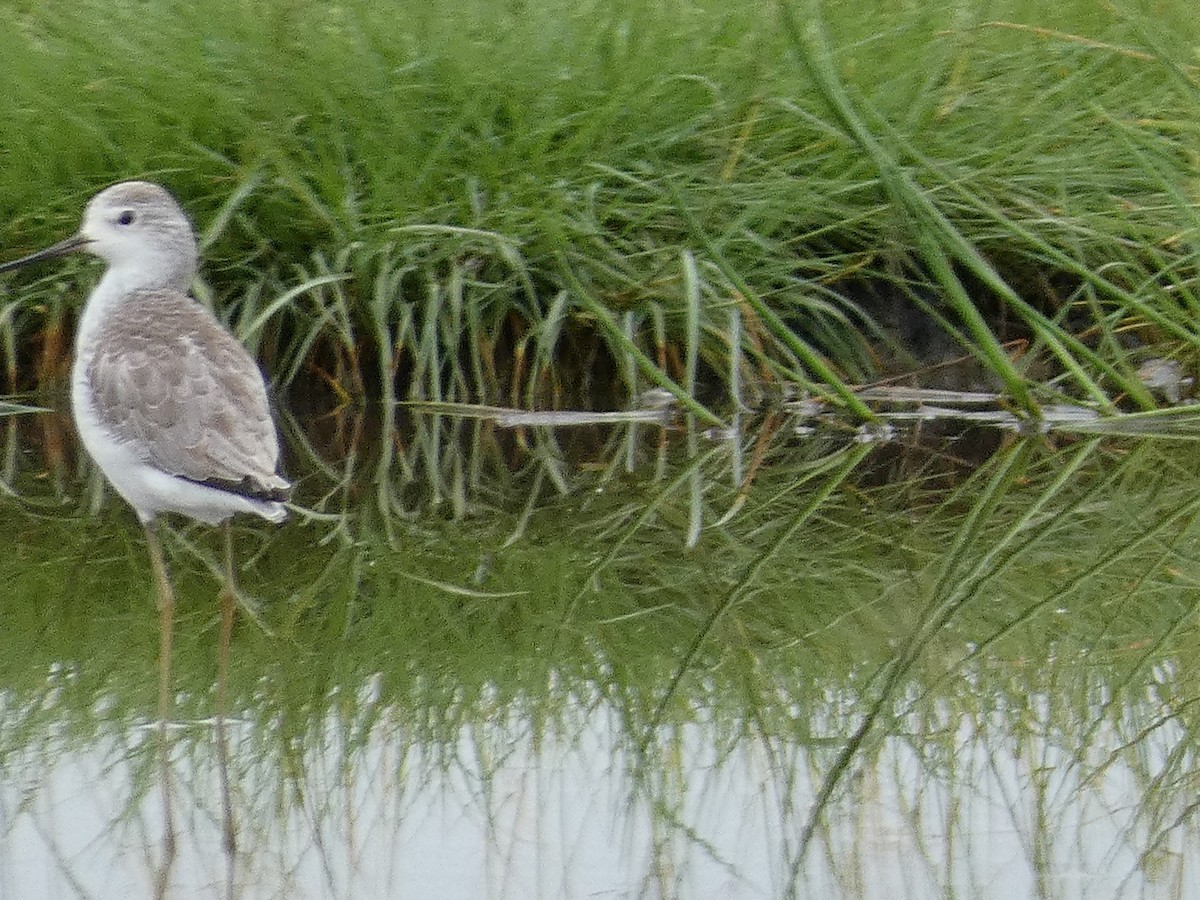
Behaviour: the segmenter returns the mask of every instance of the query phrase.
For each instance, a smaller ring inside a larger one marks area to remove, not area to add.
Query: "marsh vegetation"
[[[134,175],[168,184],[201,226],[205,263],[197,291],[261,359],[275,389],[297,493],[294,520],[279,533],[240,527],[242,604],[231,668],[235,794],[242,830],[239,897],[492,896],[1180,897],[1195,879],[1197,514],[1197,414],[1188,402],[1200,333],[1197,288],[1197,18],[1186,3],[778,4],[612,0],[590,3],[124,2],[8,3],[0,41],[0,246],[6,259],[65,234],[96,187]],[[75,448],[65,419],[21,407],[59,408],[75,308],[93,270],[78,262],[0,285],[0,358],[11,399],[0,422],[7,552],[0,555],[0,882],[27,897],[145,892],[158,840],[152,735],[157,630],[137,528]],[[177,890],[219,896],[219,818],[212,731],[218,540],[185,525],[166,539],[180,593],[174,762],[186,815]],[[619,421],[512,419],[513,412],[620,412]]]

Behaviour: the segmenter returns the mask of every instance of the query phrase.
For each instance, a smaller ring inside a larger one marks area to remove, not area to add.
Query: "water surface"
[[[181,836],[169,895],[181,897],[1185,897],[1196,880],[1194,679],[1197,471],[1187,445],[1054,437],[877,448],[848,436],[709,435],[638,425],[554,432],[429,416],[380,439],[377,424],[346,412],[287,428],[304,509],[280,530],[247,522],[236,532],[245,605],[235,637],[231,676],[233,792],[240,846],[232,868],[222,849],[213,728],[218,537],[182,523],[167,541],[179,590],[172,765]],[[154,719],[157,628],[140,528],[76,454],[62,421],[48,416],[8,420],[3,518],[13,542],[0,565],[1,667],[0,898],[152,896],[162,837]]]

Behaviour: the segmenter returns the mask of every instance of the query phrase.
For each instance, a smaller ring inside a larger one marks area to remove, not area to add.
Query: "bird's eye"
[[[133,223],[135,219],[135,213],[131,210],[123,210],[117,218],[118,223],[124,227]]]

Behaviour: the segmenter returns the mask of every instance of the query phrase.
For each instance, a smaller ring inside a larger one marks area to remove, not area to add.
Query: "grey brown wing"
[[[244,348],[200,305],[185,295],[168,292],[145,292],[108,316],[88,370],[97,416],[116,438],[135,447],[143,459],[170,474],[279,499],[289,484],[276,473],[279,455],[278,441],[261,372]]]

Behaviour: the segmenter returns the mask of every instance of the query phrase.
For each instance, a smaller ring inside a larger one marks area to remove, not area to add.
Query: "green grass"
[[[0,245],[16,254],[72,229],[87,196],[117,178],[148,177],[167,183],[196,218],[205,246],[204,293],[252,344],[282,386],[324,384],[336,396],[547,405],[605,403],[656,384],[673,392],[702,419],[722,419],[735,383],[743,401],[757,403],[786,381],[831,397],[855,416],[870,415],[847,387],[878,376],[904,339],[887,331],[894,303],[924,305],[948,338],[1021,408],[1066,395],[1107,410],[1124,401],[1143,408],[1153,401],[1133,373],[1141,356],[1153,352],[1194,365],[1196,350],[1197,127],[1200,26],[1187,3],[1067,3],[843,4],[647,0],[517,3],[234,2],[85,2],[55,7],[8,1],[0,44],[6,87],[0,99]],[[0,317],[11,389],[52,376],[78,275],[73,268],[8,285],[25,303]]]

